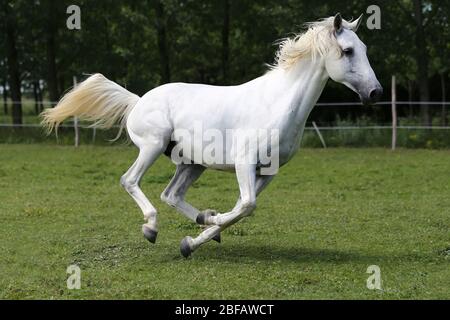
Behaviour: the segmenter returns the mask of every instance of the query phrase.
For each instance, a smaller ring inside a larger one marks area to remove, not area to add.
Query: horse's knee
[[[136,181],[133,180],[128,178],[126,175],[123,175],[120,179],[120,183],[123,188],[128,192],[132,192],[133,189],[136,185]]]

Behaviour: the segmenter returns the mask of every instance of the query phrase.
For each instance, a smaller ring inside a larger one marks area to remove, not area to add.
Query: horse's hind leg
[[[176,209],[191,220],[195,222],[200,211],[185,201],[184,197],[189,187],[199,178],[206,168],[203,166],[195,164],[178,164],[175,174],[166,188],[161,195],[161,200],[165,202]]]
[[[175,174],[169,184],[161,195],[161,200],[165,202],[194,222],[196,222],[198,216],[201,212],[190,204],[185,201],[185,195],[188,189],[201,175],[205,171],[206,167],[196,164],[182,164],[177,165]],[[218,234],[212,239],[220,243],[220,234]]]
[[[134,163],[129,169],[121,178],[121,184],[136,202],[142,211],[146,222],[142,227],[143,234],[151,243],[155,243],[158,231],[157,220],[157,211],[147,198],[140,188],[139,185],[142,177],[146,171],[162,153],[164,151],[164,147],[161,143],[150,144],[150,143],[140,148],[140,151],[138,157]]]

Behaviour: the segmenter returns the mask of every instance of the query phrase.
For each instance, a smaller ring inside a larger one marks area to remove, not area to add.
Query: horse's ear
[[[334,18],[334,30],[336,33],[337,34],[341,32],[342,31],[342,27],[343,21],[342,17],[340,13],[337,13],[335,17]]]
[[[354,21],[350,23],[349,24],[349,29],[355,32],[357,32],[358,29],[361,24],[363,15],[362,13],[359,18]]]

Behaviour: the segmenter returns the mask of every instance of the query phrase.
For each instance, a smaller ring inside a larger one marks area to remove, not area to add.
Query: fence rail
[[[402,105],[415,106],[419,106],[426,105],[436,107],[436,106],[445,107],[450,106],[450,102],[443,102],[431,101],[427,102],[421,101],[396,101],[396,91],[395,80],[393,77],[392,82],[392,101],[384,101],[376,103],[375,106],[379,106],[383,107],[390,106],[392,109],[392,123],[389,125],[372,125],[338,126],[320,126],[314,123],[310,126],[306,126],[305,130],[310,131],[315,131],[322,143],[323,147],[326,147],[326,143],[320,132],[322,131],[355,130],[392,130],[392,150],[396,147],[397,130],[450,130],[450,126],[403,125],[398,125],[396,106]],[[70,128],[74,130],[75,134],[75,145],[78,145],[79,141],[79,129],[88,129],[92,130],[92,141],[95,142],[96,136],[96,129],[90,126],[84,125],[80,125],[76,118],[73,122],[67,122],[59,126],[62,128]],[[322,107],[362,106],[361,102],[331,102],[329,103],[317,103],[315,106]],[[0,128],[40,128],[40,123],[19,124],[0,123]],[[46,101],[40,103],[41,105],[50,107],[56,105],[56,102]],[[8,101],[8,105],[22,103]],[[119,128],[119,126],[117,125],[112,128]]]
[[[428,101],[430,102],[422,101],[397,101],[396,104],[399,105],[419,105],[442,106],[450,106],[450,102]],[[318,106],[361,106],[364,105],[360,102],[322,102],[315,105]],[[55,106],[58,102],[47,101],[43,101],[38,103],[45,106]],[[378,102],[373,105],[378,106],[391,105],[393,101],[381,101],[383,102]],[[24,102],[8,101],[6,105],[24,104]],[[33,100],[33,104],[35,103]]]
[[[316,128],[320,130],[354,130],[365,129],[369,130],[388,129],[392,129],[392,126],[388,125],[384,126],[380,125],[368,126],[317,126],[316,124]],[[417,130],[450,130],[450,126],[397,126],[398,129]],[[39,128],[42,126],[39,124],[0,124],[0,127],[13,128]],[[80,125],[76,126],[73,124],[63,124],[58,127],[65,128],[73,128],[78,127],[82,129],[89,129],[94,130],[95,128],[88,126]],[[316,130],[314,126],[307,126],[304,130]],[[116,125],[111,128],[120,128],[120,126]]]

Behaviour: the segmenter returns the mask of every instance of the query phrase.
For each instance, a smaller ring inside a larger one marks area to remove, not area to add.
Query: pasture
[[[138,150],[127,145],[78,147],[43,145],[0,145],[0,299],[107,299],[112,298],[135,299],[241,299],[415,299],[450,299],[450,151],[426,150],[346,149],[304,149],[280,172],[271,185],[259,196],[255,214],[222,233],[222,244],[211,242],[203,246],[188,259],[181,258],[179,244],[184,235],[197,235],[200,229],[158,199],[175,170],[167,158],[160,158],[144,177],[142,188],[159,210],[160,231],[156,245],[152,245],[144,239],[141,232],[142,216],[134,202],[119,185],[119,179],[135,159]],[[188,200],[200,209],[212,208],[224,211],[233,206],[238,194],[234,174],[207,171],[188,193]],[[80,265],[81,271],[81,290],[69,290],[66,286],[66,268],[72,264]],[[381,268],[382,290],[368,290],[366,268],[375,264]]]

